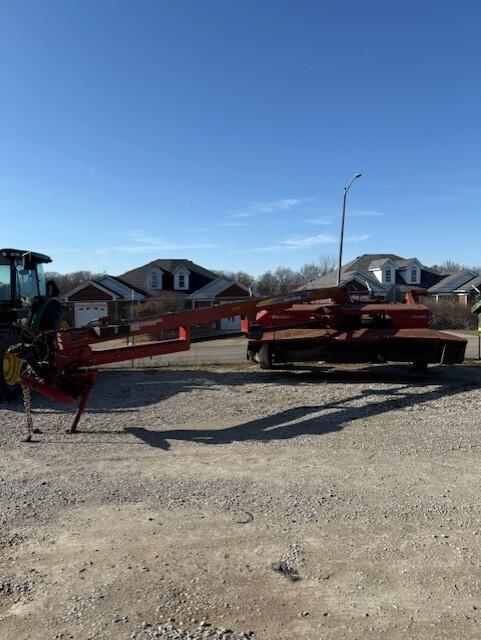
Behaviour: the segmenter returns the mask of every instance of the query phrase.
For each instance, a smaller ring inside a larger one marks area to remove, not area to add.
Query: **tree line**
[[[319,258],[318,262],[305,263],[299,270],[294,270],[289,267],[284,266],[280,266],[273,270],[269,270],[256,277],[249,274],[243,271],[229,271],[221,270],[213,271],[217,274],[238,282],[249,288],[254,292],[263,296],[285,294],[306,285],[306,284],[335,270],[336,264],[336,260],[334,256],[324,255]]]
[[[431,265],[430,269],[440,274],[447,274],[459,271],[467,270],[471,271],[476,274],[481,274],[481,266],[469,266],[449,259],[438,265],[438,264]]]
[[[294,270],[289,267],[280,266],[273,270],[269,270],[256,277],[244,271],[213,270],[217,275],[221,275],[238,282],[249,288],[254,292],[260,295],[270,295],[283,294],[296,289],[334,270],[337,260],[332,256],[326,255],[319,258],[318,262],[307,263],[298,270]],[[46,273],[47,280],[54,280],[57,286],[62,294],[89,280],[94,280],[106,274],[84,270],[63,274],[51,271]]]
[[[47,271],[45,274],[46,280],[53,280],[59,289],[61,295],[81,284],[89,280],[94,280],[106,274],[104,273],[97,273],[86,270],[81,270],[79,271],[63,274],[52,271]]]
[[[290,267],[280,266],[273,270],[269,270],[256,277],[244,271],[214,270],[214,273],[236,281],[252,290],[255,294],[265,296],[285,294],[306,285],[312,281],[336,270],[337,266],[336,258],[331,255],[321,255],[317,262],[306,263],[298,270],[294,270]],[[57,272],[46,272],[47,279],[54,280],[62,294],[88,280],[94,280],[106,274],[83,270],[65,274],[61,274]],[[452,260],[446,260],[439,264],[431,265],[430,269],[442,274],[450,273],[467,269],[481,275],[481,267],[471,267]]]

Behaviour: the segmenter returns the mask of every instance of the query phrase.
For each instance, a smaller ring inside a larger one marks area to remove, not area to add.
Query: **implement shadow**
[[[100,370],[98,377],[89,400],[86,413],[134,413],[138,408],[151,405],[178,395],[195,390],[208,391],[220,385],[228,385],[241,386],[245,384],[253,384],[256,373],[244,367],[237,371],[217,371],[213,368],[161,368],[143,368],[133,369],[125,368]],[[33,393],[32,396],[35,413],[39,414],[51,412],[70,414],[74,411],[73,407],[60,404],[38,393]],[[19,398],[13,401],[5,403],[2,407],[12,411],[24,412],[23,400]],[[275,381],[273,372],[269,372],[272,377],[271,382]]]
[[[293,438],[302,435],[321,435],[341,430],[352,421],[384,414],[392,410],[422,405],[434,399],[456,395],[480,386],[481,378],[477,368],[460,366],[455,369],[439,370],[429,376],[417,376],[405,370],[388,367],[383,371],[378,367],[358,371],[338,371],[328,374],[328,381],[338,383],[364,383],[368,382],[387,383],[398,382],[397,386],[384,389],[369,388],[349,397],[319,405],[290,408],[269,416],[226,428],[155,430],[142,427],[130,427],[125,430],[152,447],[170,450],[170,440],[194,442],[209,445],[218,445],[249,441],[263,442]],[[298,376],[297,382],[311,381],[318,384],[326,375],[311,369]],[[355,401],[363,401],[361,406],[345,406]],[[436,387],[419,392],[427,386]],[[454,377],[448,375],[455,371]]]

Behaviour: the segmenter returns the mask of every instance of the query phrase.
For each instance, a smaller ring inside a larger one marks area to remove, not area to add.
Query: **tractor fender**
[[[44,331],[69,328],[73,326],[73,322],[70,313],[63,306],[57,298],[45,298],[34,310],[29,321],[29,325],[32,329],[36,329],[40,331]]]

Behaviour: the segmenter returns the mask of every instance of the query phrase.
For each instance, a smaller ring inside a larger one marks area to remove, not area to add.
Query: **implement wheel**
[[[413,362],[413,368],[415,372],[422,373],[426,372],[428,368],[428,363],[424,361],[415,361],[417,362]]]
[[[21,360],[14,354],[9,351],[9,348],[19,342],[19,338],[11,334],[0,336],[0,399],[8,400],[12,400],[20,395],[21,388],[18,382],[20,374]]]
[[[271,345],[267,344],[262,344],[259,350],[258,355],[258,360],[260,368],[268,370],[273,368],[273,357]]]

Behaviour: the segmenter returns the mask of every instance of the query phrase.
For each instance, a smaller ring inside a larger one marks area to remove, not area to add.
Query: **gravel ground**
[[[43,430],[31,444],[23,443],[24,423],[21,404],[4,405],[0,412],[0,636],[1,640],[74,639],[282,639],[420,638],[425,639],[480,638],[481,617],[481,472],[479,460],[479,419],[481,367],[468,365],[432,369],[424,377],[401,367],[380,367],[260,371],[250,366],[181,369],[111,370],[102,373],[77,436],[64,433],[72,414],[35,396],[35,425]]]

